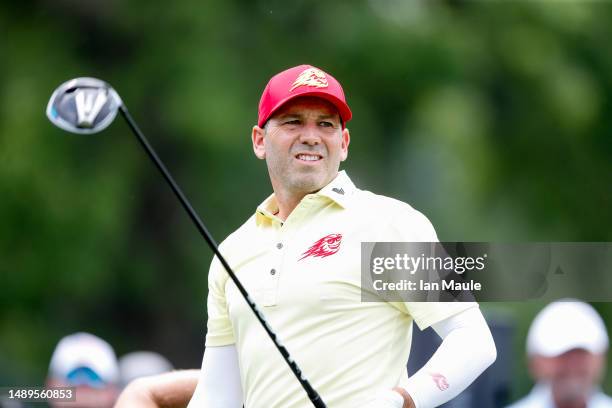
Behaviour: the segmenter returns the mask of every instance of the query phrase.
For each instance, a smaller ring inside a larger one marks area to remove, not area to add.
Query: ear
[[[346,159],[348,155],[348,147],[350,143],[350,133],[347,127],[342,132],[341,157],[340,155],[341,161],[347,160]]]
[[[264,142],[265,130],[256,125],[252,128],[252,137],[253,149],[255,154],[257,158],[261,159],[265,159],[265,144]]]

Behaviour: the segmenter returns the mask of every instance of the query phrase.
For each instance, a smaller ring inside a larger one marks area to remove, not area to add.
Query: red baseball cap
[[[339,82],[330,75],[319,69],[310,65],[300,65],[281,72],[272,77],[265,88],[261,97],[259,105],[258,126],[263,127],[268,120],[282,105],[295,98],[301,96],[313,96],[322,98],[330,102],[336,107],[341,118],[343,129],[351,118],[352,114],[346,102],[343,90]]]

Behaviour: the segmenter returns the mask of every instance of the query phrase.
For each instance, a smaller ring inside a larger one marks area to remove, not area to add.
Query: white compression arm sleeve
[[[478,307],[474,307],[457,314],[435,324],[432,327],[443,340],[440,346],[428,362],[418,371],[408,379],[406,389],[414,401],[416,408],[431,408],[436,407],[448,401],[456,396],[474,381],[496,358],[496,348],[489,328]]]
[[[235,345],[228,345],[217,347],[209,347],[205,349],[199,381],[188,408],[241,408],[243,404],[243,399],[240,376],[237,352]]]

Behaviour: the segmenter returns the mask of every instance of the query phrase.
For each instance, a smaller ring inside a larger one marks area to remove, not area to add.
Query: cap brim
[[[587,342],[565,342],[561,344],[549,344],[545,346],[542,346],[531,354],[536,354],[545,357],[556,357],[566,353],[572,350],[583,350],[588,352],[592,354],[598,354],[600,351],[595,347]]]
[[[285,104],[290,101],[299,97],[310,96],[318,97],[326,100],[333,104],[336,108],[342,121],[343,128],[345,127],[347,122],[352,118],[352,113],[347,104],[343,101],[335,96],[328,93],[317,91],[306,91],[291,95],[281,100],[273,107],[265,120],[258,124],[259,127],[263,127],[268,120]]]

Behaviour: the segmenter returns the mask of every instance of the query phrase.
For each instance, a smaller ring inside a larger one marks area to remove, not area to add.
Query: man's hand
[[[408,392],[404,388],[398,387],[394,387],[393,390],[394,391],[400,394],[403,398],[403,407],[401,408],[415,408],[415,404],[412,398]]]
[[[195,389],[197,384],[200,370],[184,370],[147,377],[137,379],[129,384],[121,394],[114,408],[185,408],[188,404]]]

